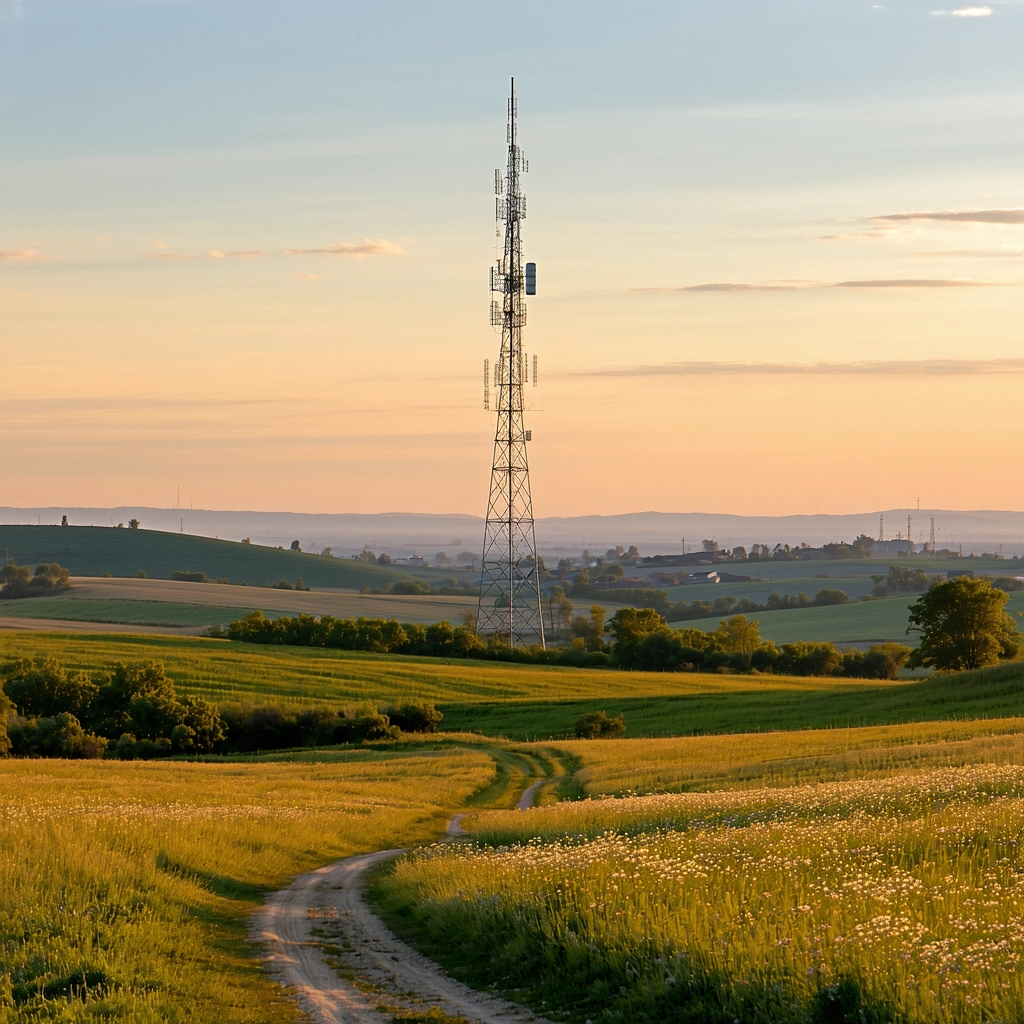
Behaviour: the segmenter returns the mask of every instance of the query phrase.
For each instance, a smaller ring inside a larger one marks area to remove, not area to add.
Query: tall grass
[[[853,1021],[952,1024],[1020,1020],[1024,1014],[1024,860],[1024,768],[1013,765],[978,765],[782,789],[650,796],[547,807],[523,815],[499,814],[477,833],[486,844],[432,848],[396,865],[394,873],[377,881],[375,895],[391,918],[451,970],[472,982],[502,989],[555,1019],[578,1021],[682,1021],[798,1024]]]
[[[493,776],[493,761],[482,752],[459,750],[394,755],[369,751],[319,755],[319,763],[241,763],[0,761],[0,1022],[37,1020],[250,1022],[296,1020],[297,1012],[251,959],[245,936],[246,919],[265,891],[314,866],[357,851],[425,841],[438,834],[445,816]]]

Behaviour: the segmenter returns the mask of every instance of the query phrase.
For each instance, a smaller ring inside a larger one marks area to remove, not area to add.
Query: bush
[[[387,713],[390,723],[404,732],[411,733],[435,733],[438,725],[443,718],[443,713],[437,710],[434,703],[411,701],[388,709]]]
[[[845,591],[838,589],[819,589],[816,594],[812,602],[814,606],[822,606],[837,605],[847,603],[849,599]]]
[[[4,584],[0,590],[0,599],[17,599],[43,595],[62,591],[71,588],[70,570],[61,567],[56,563],[40,563],[33,574],[27,566],[17,566],[13,561],[9,560],[0,572],[0,580]]]
[[[171,579],[175,581],[180,581],[200,583],[205,583],[209,582],[205,572],[199,571],[183,570],[179,570],[172,573]]]
[[[609,718],[604,710],[581,715],[577,721],[574,729],[576,738],[591,739],[603,739],[618,738],[623,736],[626,728],[623,715],[621,714],[615,718]]]

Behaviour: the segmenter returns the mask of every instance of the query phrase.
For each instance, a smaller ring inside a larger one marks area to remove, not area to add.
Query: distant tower
[[[545,642],[540,595],[540,582],[526,447],[533,435],[523,427],[523,387],[527,369],[521,342],[526,316],[525,294],[536,294],[536,267],[522,262],[521,223],[526,213],[526,201],[520,190],[520,175],[529,169],[517,143],[517,107],[513,82],[508,106],[507,165],[503,176],[501,169],[495,171],[496,215],[499,237],[503,236],[503,253],[490,273],[491,290],[500,297],[491,301],[491,324],[502,329],[499,361],[494,366],[496,396],[493,402],[497,420],[483,549],[481,583],[477,617],[478,632],[502,634],[512,647]]]
[[[930,536],[929,545],[932,557],[935,557],[936,551],[935,518],[931,516],[930,527]]]
[[[913,553],[913,542],[911,528],[912,521],[912,517],[908,514],[907,520],[908,526],[908,536],[907,538],[910,543],[910,552]]]
[[[880,514],[879,525],[879,533],[878,540],[883,543],[884,539],[884,514]]]

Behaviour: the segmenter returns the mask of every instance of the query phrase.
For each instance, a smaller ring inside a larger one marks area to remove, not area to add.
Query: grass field
[[[300,576],[308,586],[356,589],[366,586],[378,588],[391,581],[429,574],[360,564],[349,559],[332,558],[222,540],[141,529],[137,530],[95,527],[18,526],[0,525],[0,547],[21,566],[56,561],[76,576],[101,576],[105,571],[121,577],[135,577],[140,570],[154,578],[169,579],[176,570],[199,570],[212,579],[226,578],[235,583],[242,581],[258,587],[285,577],[293,582]]]
[[[251,958],[246,939],[247,915],[261,903],[265,891],[286,884],[292,875],[352,852],[426,841],[441,833],[447,815],[494,779],[494,763],[486,752],[466,748],[429,752],[318,752],[316,763],[278,759],[215,764],[30,761],[0,762],[0,1022],[18,1021],[263,1022],[300,1020],[300,1014]]]
[[[518,815],[500,812],[474,818],[479,844],[431,848],[404,860],[375,880],[373,897],[391,925],[459,978],[526,1003],[551,1019],[578,1022],[710,1022],[714,1024],[832,1024],[842,1022],[967,1024],[1020,1020],[1024,1010],[1024,855],[1018,839],[1024,826],[1024,776],[1019,739],[1009,735],[971,737],[962,753],[985,762],[832,781],[834,764],[826,758],[816,768],[823,783],[751,790],[742,754],[733,759],[733,789],[727,771],[716,780],[725,790],[554,805]],[[625,780],[631,756],[640,758],[638,784],[651,783],[643,745],[593,740],[586,748],[614,748]],[[851,737],[835,735],[833,745],[816,736],[813,744],[836,757],[849,747]],[[769,740],[777,756],[788,751],[789,736]],[[698,783],[703,774],[697,750],[688,759]]]
[[[912,645],[916,644],[916,635],[907,633],[909,607],[920,594],[905,594],[882,599],[829,606],[751,613],[748,618],[760,621],[762,637],[782,644],[803,640],[866,644],[892,641]],[[691,627],[709,631],[717,627],[723,616],[672,623],[677,627]],[[1024,614],[1024,591],[1010,594],[1007,610],[1019,620]]]
[[[597,710],[625,714],[628,736],[656,736],[811,729],[933,721],[1024,716],[1024,664],[1015,663],[967,674],[885,682],[849,679],[680,673],[646,673],[377,655],[304,648],[245,645],[193,637],[23,633],[0,633],[0,659],[53,653],[70,668],[96,671],[118,661],[156,660],[163,663],[179,691],[221,703],[233,701],[341,704],[367,700],[383,703],[411,698],[435,701],[445,713],[443,728],[460,732],[477,731],[518,741],[569,737],[580,714]]]

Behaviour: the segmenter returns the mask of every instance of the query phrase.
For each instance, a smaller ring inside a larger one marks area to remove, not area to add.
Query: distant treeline
[[[499,633],[481,637],[467,626],[454,627],[446,621],[427,626],[374,618],[342,619],[304,615],[269,619],[259,610],[229,624],[228,639],[252,643],[318,647],[381,653],[523,662],[652,671],[712,671],[755,672],[800,675],[842,675],[866,678],[894,678],[910,656],[910,648],[895,644],[874,645],[867,653],[855,649],[841,650],[830,643],[800,643],[777,646],[760,638],[759,624],[737,614],[711,632],[694,629],[671,629],[654,609],[623,608],[604,626],[602,608],[594,607],[590,619],[580,616],[574,622],[576,637],[568,648],[512,648]],[[603,633],[611,633],[614,642],[605,642]]]
[[[176,754],[230,753],[397,738],[404,732],[434,732],[443,715],[431,704],[412,701],[384,709],[368,703],[350,707],[283,708],[271,705],[229,704],[221,708],[194,696],[179,698],[161,663],[151,662],[115,665],[99,673],[69,672],[56,657],[19,659],[0,665],[0,756],[145,759]]]

